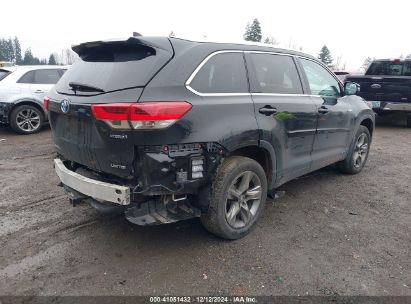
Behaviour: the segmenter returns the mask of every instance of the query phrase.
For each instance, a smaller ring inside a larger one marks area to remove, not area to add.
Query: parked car
[[[60,78],[67,68],[59,66],[52,66],[25,66],[3,67],[0,70],[0,123],[5,124],[10,124],[11,128],[15,131],[22,134],[31,134],[39,131],[44,123],[48,118],[43,106],[43,102],[45,95]]]
[[[364,76],[353,76],[347,77],[347,81],[358,83],[360,88],[357,94],[366,100],[377,114],[384,115],[395,113],[405,113],[407,120],[407,126],[411,128],[411,59],[384,59],[373,61],[367,70]]]
[[[340,81],[344,82],[346,78],[350,75],[350,73],[346,71],[333,71],[336,76],[340,79]]]
[[[166,223],[199,216],[207,229],[218,236],[229,239],[240,238],[249,232],[262,213],[267,195],[273,195],[276,188],[290,180],[336,162],[341,171],[352,174],[360,172],[367,161],[374,125],[374,113],[356,93],[357,85],[350,83],[342,84],[331,71],[313,57],[302,53],[269,47],[223,43],[202,43],[173,38],[132,37],[127,40],[83,43],[72,48],[81,57],[60,80],[46,99],[53,139],[59,156],[54,161],[56,172],[74,204],[84,200],[102,212],[124,212],[127,219],[133,223],[143,225]]]

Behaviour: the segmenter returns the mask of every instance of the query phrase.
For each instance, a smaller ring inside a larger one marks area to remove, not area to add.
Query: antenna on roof
[[[141,34],[137,32],[133,32],[133,37],[137,37],[142,36]]]

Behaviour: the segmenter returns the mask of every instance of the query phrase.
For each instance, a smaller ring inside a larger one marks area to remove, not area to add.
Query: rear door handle
[[[324,114],[328,113],[329,111],[330,110],[326,107],[325,106],[321,106],[318,110],[319,113]]]
[[[42,90],[35,90],[35,93],[44,93],[44,91]]]
[[[277,109],[272,107],[272,106],[267,105],[259,109],[259,113],[263,114],[267,116],[269,116],[273,114],[277,113]]]

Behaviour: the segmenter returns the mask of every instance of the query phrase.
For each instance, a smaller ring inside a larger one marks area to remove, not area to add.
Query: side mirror
[[[344,89],[345,95],[355,95],[360,89],[358,84],[353,82],[346,82],[344,85]]]

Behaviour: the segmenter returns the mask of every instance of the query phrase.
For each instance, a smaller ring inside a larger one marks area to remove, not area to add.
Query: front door
[[[311,93],[311,97],[317,107],[318,117],[317,129],[312,152],[312,171],[344,159],[348,149],[351,129],[354,122],[354,117],[348,97],[344,97],[342,88],[339,82],[328,70],[318,63],[312,60],[300,58],[300,61],[306,77]]]
[[[255,107],[255,111],[260,132],[260,141],[268,142],[274,147],[277,157],[277,185],[309,172],[311,161],[311,152],[315,134],[317,119],[317,110],[313,101],[309,95],[304,95],[303,86],[293,57],[288,55],[270,53],[246,52],[246,56],[250,79],[250,87]]]

